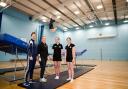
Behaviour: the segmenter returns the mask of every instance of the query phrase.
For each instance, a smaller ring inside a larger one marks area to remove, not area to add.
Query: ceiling
[[[85,26],[85,27],[90,25],[91,24],[95,25],[100,24],[104,24],[104,22],[110,21],[114,21],[115,25],[116,23],[117,25],[119,20],[124,20],[128,18],[128,2],[125,0],[13,0],[12,8],[13,7],[14,7],[21,11],[22,11],[30,15],[34,19],[36,19],[44,21],[44,22],[49,21],[49,20],[51,17],[55,19],[57,23],[57,25],[66,29],[67,28],[69,29],[75,27],[81,27]]]

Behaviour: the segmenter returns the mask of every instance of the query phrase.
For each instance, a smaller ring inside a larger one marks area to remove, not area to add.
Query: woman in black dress
[[[72,83],[74,76],[74,71],[75,57],[75,46],[72,42],[71,44],[71,38],[69,37],[66,39],[67,43],[67,44],[65,48],[66,50],[66,60],[68,68],[68,72],[69,78],[67,79],[69,82],[69,79]]]
[[[61,58],[61,51],[63,48],[62,44],[60,44],[60,39],[61,38],[57,37],[55,39],[55,44],[53,44],[52,49],[54,50],[53,57],[54,64],[55,72],[56,76],[55,79],[59,79],[60,68],[62,59]]]

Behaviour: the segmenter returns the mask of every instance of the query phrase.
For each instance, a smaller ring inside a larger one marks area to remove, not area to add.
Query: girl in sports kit
[[[53,59],[55,71],[56,76],[55,79],[59,79],[60,75],[59,76],[60,72],[60,68],[62,59],[61,58],[61,51],[63,48],[62,44],[60,44],[60,38],[58,37],[55,38],[55,42],[52,47],[52,48],[54,52],[53,55]]]
[[[72,83],[74,76],[74,71],[75,57],[75,45],[71,42],[71,38],[69,37],[66,39],[67,43],[67,44],[65,48],[66,50],[66,60],[68,68],[68,72],[69,78],[67,79],[69,82],[69,79]]]

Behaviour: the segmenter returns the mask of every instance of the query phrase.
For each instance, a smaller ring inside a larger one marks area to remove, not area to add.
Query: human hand
[[[31,56],[30,55],[29,60],[33,60],[33,57]]]

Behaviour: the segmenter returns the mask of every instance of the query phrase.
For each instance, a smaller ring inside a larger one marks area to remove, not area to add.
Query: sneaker
[[[74,80],[73,77],[70,81],[71,82],[75,81]]]
[[[40,82],[47,82],[47,79],[43,78],[42,79],[41,77]]]
[[[30,84],[26,82],[25,83],[24,81],[23,86],[27,87],[31,85]]]
[[[70,76],[67,80],[66,78],[67,81],[71,80]]]
[[[31,84],[32,83],[36,83],[32,80],[30,80],[29,83]]]
[[[53,79],[57,79],[55,80],[59,79],[59,76],[57,76]]]

